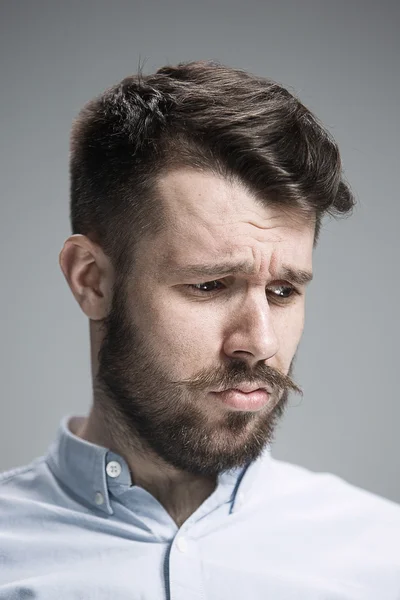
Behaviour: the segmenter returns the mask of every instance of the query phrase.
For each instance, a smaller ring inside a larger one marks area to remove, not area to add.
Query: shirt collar
[[[117,496],[122,500],[122,496],[132,485],[129,467],[123,457],[105,448],[82,439],[73,433],[70,428],[80,417],[69,415],[62,419],[55,439],[51,445],[46,456],[46,462],[56,478],[70,490],[74,496],[85,502],[90,507],[109,515],[113,514],[110,494]],[[266,446],[259,458],[245,467],[233,469],[222,473],[218,477],[218,484],[213,494],[214,499],[221,504],[228,501],[231,505],[230,512],[235,512],[248,501],[257,488],[256,481],[268,467],[270,462],[270,446]],[[117,462],[117,476],[114,470]]]

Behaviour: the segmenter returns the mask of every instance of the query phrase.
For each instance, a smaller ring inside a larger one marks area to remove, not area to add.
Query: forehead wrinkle
[[[276,251],[273,251],[271,254],[269,268],[269,272],[272,277],[273,275],[273,273],[276,272],[278,260],[276,253]]]
[[[253,246],[251,246],[251,251],[253,258],[253,267],[250,274],[255,274],[253,275],[259,274],[260,271],[262,267],[263,259],[262,252],[261,250],[257,248],[257,249]],[[266,256],[264,260],[267,260]]]

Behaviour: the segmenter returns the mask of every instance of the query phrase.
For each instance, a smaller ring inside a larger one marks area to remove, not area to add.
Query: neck
[[[73,433],[84,440],[107,448],[123,457],[129,467],[133,484],[142,487],[156,498],[179,527],[206,499],[214,491],[216,484],[216,478],[198,476],[176,469],[164,461],[137,439],[133,441],[121,424],[117,425],[115,420],[104,414],[104,410],[95,404],[92,408],[89,415]],[[110,428],[110,423],[114,424]]]

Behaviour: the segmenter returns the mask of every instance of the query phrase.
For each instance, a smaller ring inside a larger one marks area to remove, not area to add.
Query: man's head
[[[290,377],[304,322],[305,287],[312,270],[312,254],[324,213],[349,213],[354,202],[351,193],[342,180],[339,153],[334,142],[309,111],[285,89],[271,81],[212,63],[191,63],[160,69],[155,75],[130,77],[88,104],[79,115],[72,132],[71,159],[71,221],[74,235],[66,242],[60,262],[74,294],[91,323],[95,400],[117,435],[139,451],[149,451],[174,467],[196,474],[212,475],[255,459],[272,437],[277,418],[282,414],[290,389],[298,390]],[[246,385],[269,389],[262,403],[251,406],[250,396],[236,396],[235,405],[217,391]]]

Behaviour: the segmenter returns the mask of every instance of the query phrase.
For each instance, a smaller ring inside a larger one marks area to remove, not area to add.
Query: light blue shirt
[[[67,416],[62,422],[56,439],[46,455],[0,476],[0,600],[87,600],[400,600],[400,506],[349,484],[334,475],[318,473],[274,459],[268,447],[259,459],[246,468],[220,474],[216,489],[180,528],[152,495],[131,482],[129,469],[121,456],[76,437],[69,429]]]

